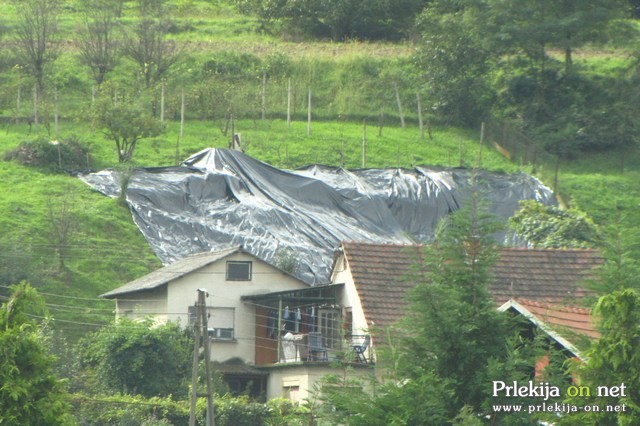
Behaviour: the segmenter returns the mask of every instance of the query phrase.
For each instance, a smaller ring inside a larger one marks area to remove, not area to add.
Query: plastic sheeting
[[[425,242],[432,240],[438,221],[447,214],[458,209],[468,198],[473,185],[473,172],[469,170],[418,167],[414,169],[373,169],[347,170],[322,166],[313,166],[293,171],[280,170],[236,151],[211,148],[195,154],[178,167],[137,169],[130,178],[126,198],[135,222],[161,261],[166,264],[191,254],[234,246],[242,246],[245,250],[270,263],[276,264],[279,254],[290,250],[298,260],[297,276],[311,284],[328,282],[334,252],[342,240],[382,243],[402,243]],[[481,192],[489,201],[489,209],[505,219],[511,216],[518,207],[519,200],[534,199],[546,204],[555,204],[552,192],[536,179],[525,174],[501,174],[479,171],[475,179]],[[84,181],[99,191],[111,197],[119,196],[120,187],[118,174],[108,170],[81,176]]]

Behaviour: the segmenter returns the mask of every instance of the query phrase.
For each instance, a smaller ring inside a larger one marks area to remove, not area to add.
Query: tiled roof
[[[553,303],[570,304],[589,293],[576,285],[588,276],[595,266],[602,264],[603,260],[597,251],[582,249],[518,249],[506,248],[501,250],[501,255],[493,268],[494,282],[488,287],[498,306],[512,298],[521,298],[534,301]],[[406,291],[415,285],[405,278],[423,256],[422,247],[417,245],[376,244],[352,242],[343,242],[342,248],[347,259],[368,322],[376,327],[387,327],[402,317],[406,307]]]
[[[242,250],[239,246],[230,248],[221,250],[214,252],[208,252],[192,255],[184,258],[135,280],[100,296],[104,298],[116,298],[121,295],[125,294],[154,289],[214,262]]]
[[[495,278],[494,283],[489,286],[489,290],[499,304],[511,298],[548,302],[558,304],[575,305],[577,300],[592,294],[576,285],[591,276],[593,268],[602,264],[604,260],[598,251],[585,249],[519,249],[510,248],[502,250],[499,258],[492,270]]]
[[[561,334],[574,333],[597,339],[599,334],[593,323],[590,309],[552,304],[543,302],[537,302],[524,299],[517,299],[517,302],[533,315],[537,318],[550,326]]]

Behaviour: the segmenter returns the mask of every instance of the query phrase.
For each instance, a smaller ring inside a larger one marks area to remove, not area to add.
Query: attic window
[[[227,261],[226,278],[227,281],[250,281],[252,273],[252,262],[248,261]]]

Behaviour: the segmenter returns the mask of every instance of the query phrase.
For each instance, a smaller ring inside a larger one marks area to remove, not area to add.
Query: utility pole
[[[195,307],[194,342],[194,347],[192,379],[192,390],[189,426],[195,426],[195,422],[196,406],[198,394],[198,368],[201,349],[201,345],[203,351],[205,363],[207,408],[206,422],[206,426],[215,426],[215,414],[213,404],[213,393],[211,375],[210,342],[209,342],[206,306],[205,298],[208,297],[208,292],[203,289],[197,289],[198,297]]]

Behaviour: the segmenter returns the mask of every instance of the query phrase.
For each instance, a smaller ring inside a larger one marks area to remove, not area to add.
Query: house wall
[[[369,328],[357,290],[353,278],[349,265],[344,255],[342,253],[335,263],[331,278],[331,283],[344,283],[344,288],[339,303],[343,306],[351,308],[352,316],[352,327],[351,334],[358,335],[368,334]],[[365,358],[370,359],[369,348],[365,353]],[[373,345],[373,340],[370,346],[370,349]]]
[[[212,339],[211,350],[211,357],[213,361],[223,362],[231,358],[239,358],[248,364],[255,364],[255,333],[256,323],[255,318],[256,312],[254,306],[240,300],[240,296],[304,288],[309,287],[302,282],[290,276],[246,253],[236,253],[182,277],[170,283],[167,292],[167,312],[172,313],[171,319],[178,319],[183,324],[188,324],[188,309],[195,304],[198,289],[206,289],[209,295],[206,301],[207,307],[215,307],[234,308],[234,339],[228,340]],[[226,281],[226,261],[252,261],[252,272],[250,281]],[[212,323],[210,318],[209,326],[211,329]]]
[[[267,385],[267,399],[279,398],[283,397],[289,399],[293,402],[303,403],[308,399],[313,399],[318,389],[322,378],[330,374],[342,373],[342,371],[327,365],[305,365],[296,365],[276,366],[268,369],[269,374]],[[363,379],[365,390],[371,391],[371,380],[374,376],[375,372],[374,368],[363,367],[349,369],[347,373],[349,379]]]
[[[125,316],[131,319],[141,319],[149,317],[154,317],[157,321],[164,322],[172,319],[167,310],[167,285],[153,290],[137,293],[129,293],[116,300],[116,316],[121,317]]]

